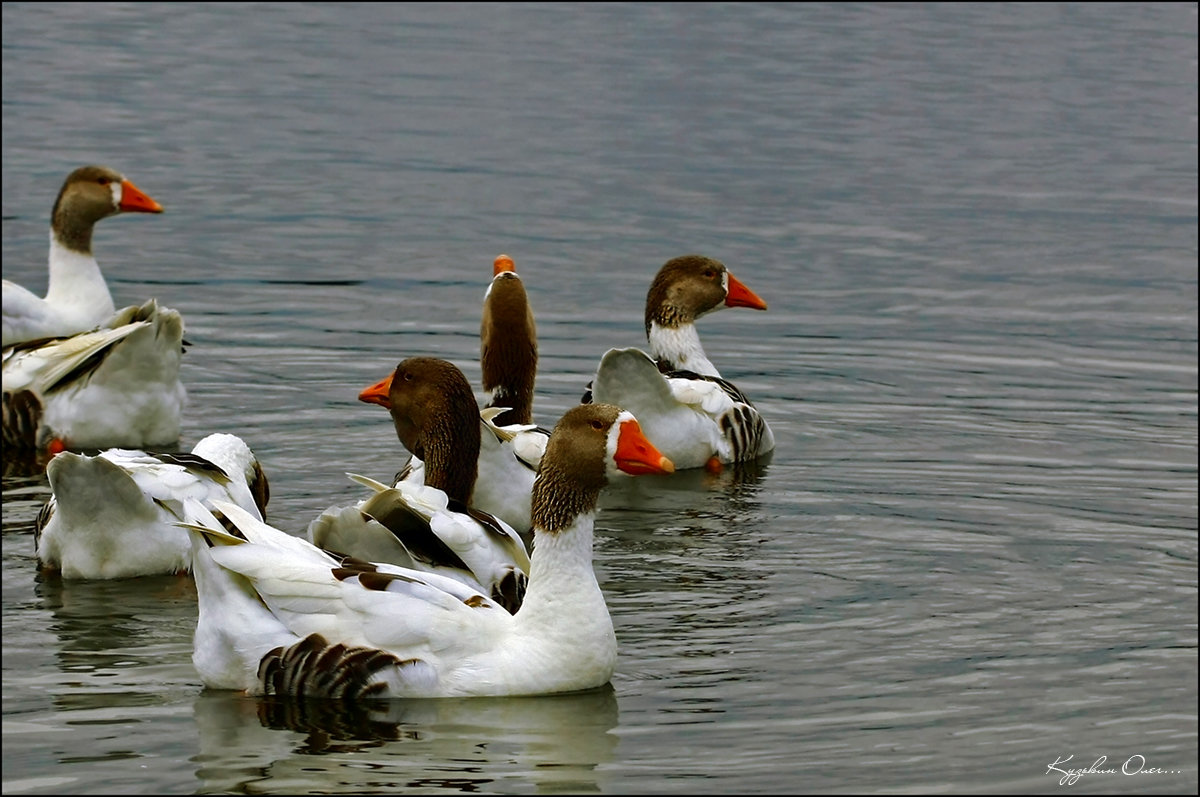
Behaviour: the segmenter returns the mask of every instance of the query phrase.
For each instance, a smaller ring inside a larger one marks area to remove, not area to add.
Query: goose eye
[[[704,271],[704,276],[709,279],[715,278],[715,272],[711,269]]]
[[[600,430],[603,428],[603,423],[598,420],[592,420],[590,423],[593,429]]]
[[[102,186],[106,186],[110,183],[110,179],[106,177],[101,177],[96,181]]]

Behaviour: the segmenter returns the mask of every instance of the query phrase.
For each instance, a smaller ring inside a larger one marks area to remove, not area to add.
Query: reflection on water
[[[342,742],[359,741],[369,744],[406,738],[419,740],[419,734],[402,727],[404,719],[394,716],[402,712],[392,710],[393,706],[386,702],[374,701],[355,703],[340,701],[286,697],[269,697],[258,699],[258,718],[264,727],[279,730],[292,730],[306,734],[305,742],[300,752],[317,755],[329,752],[341,752],[359,748]]]
[[[714,474],[698,469],[667,475],[615,480],[601,496],[596,523],[596,547],[604,556],[596,568],[613,614],[623,622],[639,625],[645,610],[659,621],[658,604],[691,606],[687,616],[675,619],[669,626],[686,634],[691,622],[707,622],[707,609],[731,600],[748,601],[759,591],[756,583],[764,577],[763,543],[776,533],[761,502],[762,478],[769,472],[770,453],[762,459]],[[624,605],[627,600],[643,608],[631,614]],[[679,638],[661,634],[662,641]]]
[[[283,699],[254,699],[205,690],[194,702],[194,714],[200,733],[200,752],[195,758],[202,791],[269,791],[279,793],[301,785],[306,791],[421,790],[435,787],[462,792],[518,791],[600,793],[599,773],[612,761],[619,739],[613,732],[619,721],[616,694],[611,685],[584,693],[528,698],[489,698],[387,701],[351,706],[334,701]],[[441,762],[436,779],[423,763],[429,759]],[[320,763],[305,760],[319,755]]]
[[[646,492],[657,492],[661,490],[679,491],[694,495],[698,492],[719,492],[730,499],[756,492],[767,473],[775,454],[773,450],[756,459],[723,465],[719,471],[712,472],[705,468],[695,468],[664,475],[653,475],[648,479],[638,478],[634,479],[618,478],[613,480],[603,495],[610,496],[610,503],[619,502],[636,493],[636,487],[644,487]]]
[[[79,580],[62,578],[58,571],[37,572],[33,578],[35,594],[42,599],[44,608],[52,612],[54,620],[53,628],[62,631],[65,640],[74,640],[77,633],[88,633],[88,629],[100,627],[105,636],[86,640],[84,648],[95,642],[108,647],[116,646],[128,637],[116,629],[123,628],[130,634],[149,633],[165,605],[196,600],[194,582],[186,575],[159,576],[106,580]]]
[[[102,581],[69,581],[54,573],[38,575],[34,591],[49,614],[45,630],[58,641],[53,648],[62,683],[52,696],[57,709],[66,712],[110,712],[117,702],[125,709],[158,705],[178,694],[177,690],[194,691],[196,678],[189,665],[197,602],[193,578],[185,575]]]
[[[5,446],[3,458],[3,476],[7,485],[10,479],[17,479],[34,476],[44,473],[49,457],[47,453],[38,451],[28,448],[17,448]]]

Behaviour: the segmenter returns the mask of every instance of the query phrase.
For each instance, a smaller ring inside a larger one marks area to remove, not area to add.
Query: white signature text
[[[1146,758],[1139,754],[1133,754],[1118,768],[1103,768],[1107,760],[1107,755],[1102,755],[1088,768],[1065,768],[1059,765],[1067,765],[1074,756],[1070,755],[1065,759],[1056,756],[1056,761],[1048,767],[1046,774],[1055,773],[1062,774],[1058,785],[1074,785],[1083,775],[1113,775],[1180,774],[1179,771],[1164,770],[1160,768],[1146,766]]]

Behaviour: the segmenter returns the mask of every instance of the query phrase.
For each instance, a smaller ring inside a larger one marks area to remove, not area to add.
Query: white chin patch
[[[625,421],[636,420],[634,415],[626,410],[621,410],[611,428],[606,443],[606,470],[609,477],[627,475],[616,464],[616,456],[622,425]]]
[[[110,190],[112,194],[114,207],[119,209],[123,196],[123,187],[121,182],[117,181],[113,181],[110,185]]]

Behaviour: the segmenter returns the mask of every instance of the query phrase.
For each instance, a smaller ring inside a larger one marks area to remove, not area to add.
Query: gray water
[[[642,302],[652,274],[669,257],[694,251],[717,257],[771,305],[767,313],[726,309],[699,322],[709,357],[756,401],[779,442],[773,458],[747,469],[634,479],[606,494],[597,523],[596,568],[616,625],[621,655],[610,689],[553,698],[392,702],[372,712],[273,704],[202,688],[190,660],[197,601],[188,577],[73,583],[36,575],[32,523],[49,490],[41,474],[3,480],[3,789],[6,794],[384,791],[414,793],[1197,792],[1197,14],[1196,5],[543,4],[249,5],[3,4],[3,261],[5,277],[44,291],[48,212],[65,173],[90,161],[114,165],[167,207],[162,217],[125,216],[98,224],[94,246],[119,306],[156,296],[187,319],[185,450],[211,431],[239,433],[256,450],[271,480],[270,520],[296,534],[324,507],[362,496],[345,471],[387,479],[404,457],[386,413],[355,398],[408,355],[448,357],[478,386],[478,318],[494,255],[512,254],[531,294],[541,345],[535,418],[547,426],[577,400],[606,348],[642,344]],[[1102,770],[1060,786],[1054,766]]]

